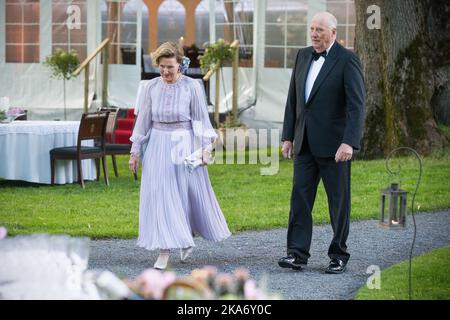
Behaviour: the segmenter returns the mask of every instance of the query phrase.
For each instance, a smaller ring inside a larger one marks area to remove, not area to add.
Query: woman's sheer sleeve
[[[213,149],[213,145],[217,137],[217,134],[212,126],[209,118],[207,106],[206,95],[202,85],[195,79],[192,83],[191,115],[191,119],[196,142],[196,144],[200,144],[203,149],[210,151]]]
[[[136,117],[137,117],[133,132],[131,138],[130,136],[130,141],[132,141],[132,145],[130,153],[134,155],[141,155],[141,147],[148,142],[150,136],[152,125],[151,110],[150,81],[146,81],[141,81],[139,85],[135,107],[137,113]]]

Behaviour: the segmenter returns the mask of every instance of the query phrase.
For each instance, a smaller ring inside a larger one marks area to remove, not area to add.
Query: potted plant
[[[218,65],[223,66],[223,64],[232,62],[234,57],[235,51],[231,46],[231,44],[227,42],[223,39],[219,39],[216,43],[212,44],[206,43],[203,45],[205,49],[204,54],[199,57],[200,65],[201,69],[203,73],[207,73],[209,70],[213,69]]]
[[[200,67],[203,73],[206,73],[211,70],[217,69],[216,77],[220,77],[220,72],[223,65],[231,63],[235,57],[236,51],[228,42],[223,39],[218,39],[217,43],[211,44],[206,43],[202,46],[206,49],[205,50],[204,54],[200,56],[199,60],[200,62]],[[228,115],[226,123],[221,125],[219,122],[218,106],[215,106],[215,112],[214,117],[219,134],[220,139],[219,143],[222,143],[225,147],[225,132],[226,128],[232,127],[236,127],[236,119],[231,120]],[[215,101],[216,105],[219,101],[218,94],[219,83],[216,79],[216,96]]]
[[[73,76],[72,73],[75,71],[79,64],[79,61],[77,53],[75,50],[70,50],[70,52],[66,52],[58,47],[53,54],[49,55],[46,59],[44,63],[51,71],[54,78],[63,79],[63,86],[64,108],[64,121],[67,117],[66,110],[66,80],[70,80]]]

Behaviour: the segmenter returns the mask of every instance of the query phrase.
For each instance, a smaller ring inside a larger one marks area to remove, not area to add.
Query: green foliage
[[[450,278],[448,275],[450,268],[450,247],[445,247],[424,254],[412,259],[412,298],[416,300],[450,300]],[[356,299],[361,300],[404,300],[408,299],[409,286],[408,285],[409,281],[408,277],[409,273],[409,259],[398,264],[392,266],[381,272],[381,289],[368,289],[365,284],[357,293]]]
[[[231,46],[231,44],[220,38],[216,43],[209,45],[204,45],[205,49],[205,53],[199,58],[200,62],[201,69],[203,73],[207,73],[209,70],[214,68],[217,64],[221,64],[228,63],[232,61],[234,57],[235,51]]]
[[[446,136],[449,141],[450,141],[450,126],[442,125],[444,124],[439,124],[438,127],[441,133]]]
[[[53,54],[49,55],[46,59],[44,63],[52,72],[52,76],[56,78],[68,80],[72,78],[72,73],[75,71],[79,64],[79,61],[77,53],[74,49],[69,52],[66,52],[58,47]]]
[[[0,111],[0,120],[3,120],[7,118],[5,111],[1,110]]]

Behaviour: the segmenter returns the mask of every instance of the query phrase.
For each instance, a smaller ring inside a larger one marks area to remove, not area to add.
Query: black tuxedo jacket
[[[297,56],[291,79],[285,110],[282,137],[282,141],[294,141],[294,154],[299,154],[306,131],[310,149],[312,154],[317,157],[334,157],[341,143],[345,143],[352,146],[355,150],[359,150],[364,120],[364,111],[365,91],[361,63],[356,55],[335,42],[332,46],[314,83],[308,100],[305,104],[305,87],[307,75],[312,61],[312,47],[300,49]]]

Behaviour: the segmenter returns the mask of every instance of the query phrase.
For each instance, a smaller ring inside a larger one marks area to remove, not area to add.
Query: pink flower
[[[231,275],[224,273],[220,273],[215,279],[214,288],[217,296],[222,296],[231,293],[232,280],[233,280]]]
[[[221,285],[227,285],[231,284],[232,280],[232,276],[228,274],[224,273],[222,273],[217,276],[217,282]]]
[[[204,269],[194,269],[191,273],[191,277],[194,279],[204,283],[206,283],[208,279],[208,271]]]
[[[246,300],[263,300],[268,299],[267,295],[262,292],[258,289],[254,280],[247,280],[244,286],[244,296]]]
[[[12,107],[8,109],[7,114],[9,116],[17,116],[22,114],[25,113],[24,109],[23,109],[19,107]]]
[[[162,272],[155,269],[147,269],[139,275],[136,280],[140,289],[140,293],[144,297],[150,299],[155,299],[160,300],[163,296],[164,291],[169,285],[175,281],[176,277],[175,273],[171,272]]]
[[[5,237],[6,239],[7,233],[7,229],[5,227],[1,226],[0,227],[0,240],[4,239]]]
[[[211,277],[216,275],[217,273],[217,268],[214,266],[212,266],[208,265],[204,267],[203,270],[205,270],[208,276]]]
[[[243,267],[242,267],[240,268],[239,268],[234,271],[234,275],[236,279],[242,281],[246,281],[249,277],[249,273],[247,269]]]

